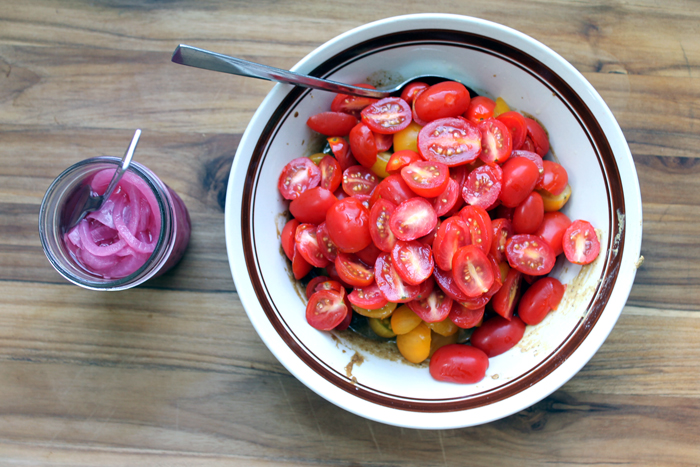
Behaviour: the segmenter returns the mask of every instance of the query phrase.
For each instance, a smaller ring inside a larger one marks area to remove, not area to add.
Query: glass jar
[[[92,180],[95,174],[106,169],[115,169],[122,162],[119,158],[103,156],[85,160],[73,165],[60,174],[49,187],[42,201],[39,217],[39,231],[44,252],[55,269],[65,278],[75,284],[88,289],[114,291],[134,287],[169,270],[182,258],[189,242],[191,226],[188,210],[180,197],[147,168],[136,162],[132,162],[128,170],[145,182],[152,192],[161,218],[159,233],[152,252],[143,265],[125,277],[113,278],[94,273],[80,262],[68,246],[65,239],[66,233],[64,223],[67,218],[67,210],[75,208],[70,205],[79,190]]]

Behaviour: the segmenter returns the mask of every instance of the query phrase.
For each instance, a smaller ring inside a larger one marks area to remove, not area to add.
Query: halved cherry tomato
[[[567,184],[563,191],[557,195],[552,195],[545,191],[538,191],[542,197],[544,205],[545,212],[551,212],[560,210],[568,201],[570,197],[572,192],[571,188],[569,184]]]
[[[393,137],[393,147],[395,152],[403,150],[411,150],[415,152],[418,152],[417,138],[422,126],[414,121],[403,130],[394,134]]]
[[[423,82],[416,81],[408,84],[404,88],[401,94],[401,98],[405,101],[410,105],[412,104],[416,96],[423,91],[429,88],[429,85]]]
[[[435,238],[437,234],[437,231],[442,221],[438,217],[438,221],[434,229],[430,232],[424,236],[417,239],[420,242],[431,247],[431,249]]]
[[[409,332],[419,325],[422,321],[422,319],[406,305],[402,305],[395,310],[391,317],[391,326],[393,331],[397,334],[404,334]]]
[[[513,215],[513,219],[512,223],[514,231],[518,234],[534,234],[539,228],[544,217],[544,206],[542,198],[539,193],[532,191],[515,209]]]
[[[483,96],[477,96],[471,99],[468,109],[463,116],[473,123],[477,124],[481,121],[493,117],[493,113],[496,103],[490,98]]]
[[[320,187],[324,188],[334,193],[339,187],[342,180],[342,171],[338,162],[334,157],[328,156],[324,156],[319,163],[319,168],[321,171],[321,178]]]
[[[565,287],[558,279],[551,277],[544,277],[534,282],[523,295],[518,304],[518,315],[526,324],[535,325],[540,323],[547,315],[552,310],[556,310],[565,292]]]
[[[291,161],[284,167],[278,180],[278,189],[284,198],[290,200],[296,199],[301,193],[307,190],[318,186],[321,180],[321,171],[309,158],[301,157]]]
[[[432,292],[426,297],[413,300],[407,303],[407,306],[426,323],[431,323],[440,322],[446,319],[450,312],[453,302],[454,301],[439,288],[434,288]]]
[[[426,322],[428,326],[435,334],[440,335],[446,337],[454,335],[459,331],[459,327],[455,325],[452,321],[446,318],[441,321],[433,322]]]
[[[368,169],[360,165],[356,165],[348,168],[342,173],[342,187],[344,192],[351,196],[359,194],[370,195],[373,191],[380,181],[379,177]]]
[[[391,329],[390,316],[382,319],[376,318],[369,318],[368,323],[371,329],[379,336],[385,338],[391,338],[396,336],[396,333]]]
[[[474,309],[467,308],[458,302],[453,302],[452,308],[448,316],[451,321],[460,328],[469,329],[478,325],[483,319],[485,308],[484,306]]]
[[[450,167],[467,163],[477,159],[481,150],[481,134],[477,127],[466,119],[450,118],[445,118],[431,121],[419,131],[418,138],[418,151],[424,159],[441,162]]]
[[[411,122],[411,107],[403,99],[395,97],[388,97],[380,100],[364,108],[361,113],[362,121],[374,132],[384,134],[393,134],[406,128]]]
[[[369,211],[358,199],[350,197],[338,201],[329,208],[326,214],[326,225],[331,239],[340,251],[347,252],[356,252],[361,250],[368,246],[372,240],[369,230]]]
[[[418,195],[427,198],[432,198],[437,196],[444,191],[450,179],[448,166],[439,162],[419,160],[409,164],[401,169],[401,176],[412,191]]]
[[[456,285],[451,271],[444,271],[436,267],[433,272],[433,276],[439,288],[445,292],[453,300],[462,303],[470,298]]]
[[[342,112],[323,112],[312,116],[307,121],[307,125],[313,130],[327,136],[344,136],[348,135],[350,131],[359,121],[353,116]]]
[[[339,252],[337,257],[334,263],[337,273],[342,281],[354,287],[366,287],[370,285],[374,282],[374,272],[373,268],[362,263],[355,254],[351,254]]]
[[[434,268],[434,261],[431,247],[415,240],[407,242],[398,241],[391,252],[392,262],[398,273],[405,282],[412,285],[418,285],[431,276]]]
[[[372,207],[370,211],[370,235],[375,245],[381,250],[385,252],[391,252],[397,241],[396,237],[391,230],[389,226],[390,217],[396,206],[391,202],[385,199],[379,199]]]
[[[390,174],[400,174],[401,169],[411,163],[416,161],[423,160],[417,152],[410,150],[403,150],[393,153],[387,164],[386,171]]]
[[[297,227],[295,235],[295,243],[297,251],[301,254],[304,259],[313,266],[322,268],[328,264],[328,261],[320,250],[316,234],[317,227],[313,224],[307,223],[303,223]]]
[[[525,118],[528,136],[534,145],[535,151],[538,154],[543,157],[546,155],[550,148],[548,137],[545,131],[537,121],[527,117]]]
[[[498,200],[502,187],[502,169],[498,166],[483,165],[470,172],[465,181],[462,190],[462,197],[468,204],[486,209]]]
[[[455,283],[462,292],[468,297],[476,297],[489,291],[495,280],[495,276],[493,267],[487,255],[480,249],[472,244],[458,249],[454,257],[452,273]]]
[[[341,283],[346,289],[354,287],[345,282],[340,276],[337,271],[334,261],[333,261],[327,265],[325,269],[329,277],[334,281]]]
[[[571,220],[563,213],[559,211],[554,211],[552,212],[545,212],[542,223],[534,235],[538,236],[547,241],[554,251],[555,257],[563,253],[563,244],[562,240],[566,229],[572,224]]]
[[[460,215],[469,229],[471,240],[471,244],[481,249],[485,253],[489,253],[492,241],[492,223],[489,215],[486,210],[477,206],[473,206],[467,205],[460,211]]]
[[[384,307],[388,302],[376,284],[376,282],[372,282],[369,286],[363,287],[356,287],[353,291],[348,294],[348,298],[351,303],[365,309],[374,310]]]
[[[390,175],[390,176],[381,181],[372,194],[369,204],[373,206],[378,199],[385,199],[397,205],[415,196],[415,195],[405,182],[400,175]]]
[[[521,235],[514,235],[506,247],[506,256],[511,267],[516,269],[525,274],[536,276],[545,275],[551,271],[554,265],[556,258],[552,249],[547,242],[536,236],[532,235],[523,234]]]
[[[414,104],[417,116],[422,120],[428,122],[443,118],[454,117],[460,116],[466,112],[469,106],[471,98],[469,92],[465,86],[460,83],[452,81],[445,81],[431,86],[427,89],[416,96]]]
[[[332,262],[336,259],[338,251],[337,247],[330,238],[327,228],[326,223],[324,222],[319,224],[317,228],[316,235],[320,251],[328,260]]]
[[[509,350],[516,345],[522,338],[526,327],[524,322],[516,316],[509,321],[500,316],[494,316],[486,321],[474,331],[470,339],[473,346],[482,350],[490,358],[501,354]]]
[[[315,288],[317,285],[325,281],[329,281],[331,279],[327,276],[326,276],[320,275],[322,276],[317,276],[311,279],[307,285],[306,290],[306,295],[308,300],[315,291],[316,291]]]
[[[504,123],[492,118],[479,122],[478,127],[481,133],[481,143],[482,149],[479,158],[488,164],[501,164],[510,157],[512,150],[512,138],[510,132]]]
[[[442,222],[439,228],[433,244],[433,253],[435,261],[438,267],[444,271],[452,271],[452,266],[453,258],[457,250],[472,243],[468,226],[460,216],[453,216]]]
[[[575,264],[585,265],[590,263],[597,258],[600,250],[600,243],[594,228],[588,221],[582,220],[576,220],[565,230],[562,241],[565,257],[571,262]]]
[[[539,175],[537,182],[538,184],[542,182],[544,175],[544,166],[543,159],[538,154],[533,151],[530,151],[521,149],[519,150],[513,150],[511,154],[511,158],[523,157],[530,160],[535,163],[538,169]]]
[[[431,331],[425,323],[421,323],[409,332],[404,334],[399,334],[396,339],[398,348],[403,357],[410,362],[416,364],[421,362],[428,358],[430,350],[431,335]]]
[[[514,150],[520,149],[524,142],[527,135],[527,127],[525,119],[519,112],[513,111],[508,111],[499,115],[497,119],[507,127],[512,137],[512,146]]]
[[[374,310],[366,309],[358,306],[351,303],[351,307],[354,311],[363,316],[370,318],[380,319],[384,319],[391,316],[398,304],[390,302],[386,302],[388,303],[384,306]]]
[[[292,261],[292,268],[293,274],[296,280],[300,280],[308,274],[313,268],[313,266],[305,260],[298,250],[295,243],[293,256]]]
[[[510,158],[502,166],[503,173],[502,186],[499,198],[503,205],[514,208],[522,202],[534,189],[539,176],[539,172],[535,163],[528,159],[521,157]]]
[[[479,382],[484,378],[489,365],[489,360],[487,355],[481,350],[473,346],[461,344],[451,344],[440,348],[433,355],[430,361],[429,370],[432,377],[439,381],[443,381],[464,384],[473,384]]]
[[[307,305],[306,314],[307,322],[313,327],[318,330],[327,331],[332,329],[339,325],[345,318],[348,312],[348,309],[340,293],[332,290],[324,290],[313,293]]]
[[[445,189],[433,199],[432,204],[438,217],[445,215],[456,205],[458,200],[461,199],[460,187],[454,179],[448,177],[448,182]]]
[[[369,105],[378,101],[378,99],[366,97],[354,96],[340,93],[336,95],[331,104],[331,111],[336,112],[342,112],[350,114],[360,119],[360,114],[363,109]],[[377,89],[373,86],[365,83],[353,84],[356,86],[372,89]]]
[[[427,200],[417,197],[405,201],[398,205],[391,215],[389,225],[393,233],[399,240],[406,241],[414,240],[430,233],[435,227],[437,223],[437,216],[431,204]]]
[[[543,161],[543,166],[544,172],[542,181],[537,184],[536,188],[539,190],[544,190],[552,195],[558,195],[562,193],[568,184],[568,174],[565,168],[558,163],[546,160],[547,161]]]
[[[374,132],[375,142],[378,152],[379,153],[388,151],[392,148],[393,142],[393,134],[383,134]]]
[[[292,261],[294,254],[294,239],[296,232],[296,230],[300,223],[299,221],[293,218],[286,223],[281,233],[281,243],[284,251],[287,257]]]
[[[509,269],[509,270],[505,280],[502,286],[496,294],[492,297],[491,304],[494,311],[509,321],[511,319],[520,295],[520,291],[521,281],[523,276],[522,273],[514,268]]]
[[[319,224],[325,221],[326,211],[338,200],[331,191],[319,186],[314,188],[309,189],[301,193],[296,199],[292,200],[289,206],[289,210],[294,217],[302,223],[306,223]]]
[[[332,290],[336,291],[340,293],[344,296],[346,295],[346,291],[343,285],[339,281],[331,280],[329,277],[325,280],[317,283],[311,293],[313,293],[322,290]],[[308,286],[307,288],[307,294],[308,292]]]
[[[349,142],[352,153],[359,163],[366,168],[371,168],[376,162],[378,152],[374,135],[368,126],[363,123],[358,123],[351,131],[349,135]]]
[[[416,298],[420,291],[420,287],[415,285],[411,285],[404,282],[394,266],[390,253],[382,253],[377,259],[375,266],[375,280],[380,290],[389,302],[398,303],[402,303],[410,301]]]
[[[332,137],[327,139],[331,152],[338,162],[342,171],[350,167],[358,164],[356,160],[350,151],[350,145],[344,138],[338,137]]]
[[[506,261],[505,251],[507,240],[515,234],[511,221],[505,218],[497,218],[492,221],[492,231],[493,233],[490,254],[500,263]]]
[[[530,152],[536,153],[535,145],[534,144],[529,136],[526,136],[525,140],[523,144],[519,149],[524,150]]]
[[[355,253],[357,256],[364,264],[371,265],[375,264],[376,259],[382,251],[372,242],[365,248]]]

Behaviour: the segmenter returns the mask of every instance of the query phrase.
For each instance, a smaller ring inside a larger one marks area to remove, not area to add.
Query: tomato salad
[[[542,159],[549,151],[548,136],[538,122],[508,108],[504,100],[471,95],[468,89],[458,82],[447,81],[436,84],[413,82],[398,96],[381,100],[337,94],[329,111],[309,117],[307,125],[328,138],[324,152],[291,160],[280,174],[278,187],[293,217],[282,230],[281,241],[296,280],[308,280],[306,317],[310,326],[323,331],[347,329],[359,314],[375,335],[395,341],[399,351],[409,361],[417,364],[430,358],[429,371],[436,380],[470,384],[484,378],[491,357],[504,353],[520,341],[527,325],[536,325],[558,306],[567,287],[548,275],[560,253],[575,264],[588,264],[598,256],[600,244],[593,226],[585,220],[572,221],[560,210],[571,195],[567,172],[559,163]]]

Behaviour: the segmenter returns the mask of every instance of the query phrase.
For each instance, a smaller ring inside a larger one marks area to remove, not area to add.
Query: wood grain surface
[[[558,0],[467,2],[457,0],[358,2],[333,1],[117,0],[0,0],[0,465],[163,466],[302,466],[583,465],[700,465],[700,26],[700,1],[570,1]],[[206,72],[170,64],[170,56],[177,43],[186,43],[287,69],[324,41],[367,22],[403,13],[441,12],[471,15],[505,24],[540,40],[572,63],[599,91],[619,121],[633,154],[642,190],[644,223],[642,251],[645,259],[620,320],[599,352],[570,382],[535,406],[502,420],[475,428],[433,431],[402,429],[367,421],[326,402],[291,376],[265,347],[245,315],[231,278],[224,242],[223,211],[228,174],[241,134],[272,83]],[[42,251],[36,226],[42,195],[56,175],[75,161],[98,155],[121,155],[136,127],[144,129],[137,157],[183,197],[192,217],[193,233],[189,249],[178,268],[136,289],[118,293],[93,293],[68,284],[51,268]]]

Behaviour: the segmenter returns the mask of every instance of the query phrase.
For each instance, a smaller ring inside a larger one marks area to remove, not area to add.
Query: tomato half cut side
[[[378,153],[384,152],[390,150],[393,144],[393,134],[383,134],[374,132],[375,142],[377,149]]]
[[[374,282],[374,272],[373,268],[362,263],[355,254],[349,254],[340,252],[337,257],[334,263],[337,274],[343,282],[355,287],[366,287],[370,285]]]
[[[565,292],[565,287],[558,279],[551,277],[544,277],[534,282],[525,292],[522,296],[518,304],[518,315],[526,324],[535,325],[543,321],[549,312],[557,308]]]
[[[341,172],[350,167],[358,164],[358,163],[350,151],[350,145],[346,139],[339,137],[332,137],[327,139],[330,151],[336,159],[341,168]]]
[[[463,329],[470,329],[482,322],[485,311],[485,305],[475,309],[468,308],[457,302],[453,302],[451,310],[448,317],[454,324]]]
[[[456,285],[451,271],[444,271],[437,267],[433,271],[433,276],[438,287],[442,290],[455,301],[462,302],[470,298]]]
[[[429,88],[429,85],[426,83],[417,81],[408,84],[403,89],[400,97],[410,105],[412,104],[416,96],[423,91]]]
[[[474,245],[469,245],[458,249],[454,257],[452,273],[456,286],[468,297],[476,297],[488,292],[494,282],[495,278],[493,267],[490,260],[484,252]]]
[[[467,205],[460,212],[460,216],[468,227],[471,239],[471,244],[481,249],[485,253],[489,253],[492,241],[492,224],[491,219],[487,211],[481,207]]]
[[[297,250],[307,262],[313,266],[321,268],[325,267],[328,263],[328,261],[321,251],[318,242],[316,233],[317,229],[316,225],[308,223],[304,223],[299,225],[296,230],[295,237],[295,242]]]
[[[483,165],[470,172],[466,179],[462,188],[462,197],[467,204],[487,209],[498,200],[502,187],[501,181],[502,177],[502,169],[498,166]]]
[[[377,259],[375,266],[375,278],[377,285],[382,293],[389,302],[398,303],[404,303],[415,299],[419,292],[421,287],[405,283],[394,266],[390,253],[383,253]]]
[[[291,161],[284,167],[278,180],[278,189],[284,198],[290,200],[296,199],[301,193],[307,190],[318,186],[321,180],[321,171],[309,158],[301,157]]]
[[[348,298],[351,303],[364,309],[375,310],[384,307],[388,302],[375,282],[365,287],[356,287],[353,291],[348,294]]]
[[[449,170],[446,165],[439,162],[431,161],[419,160],[409,164],[401,169],[401,176],[412,191],[418,195],[427,198],[432,198],[437,196],[443,192],[446,188],[450,179],[449,174]]]
[[[308,300],[315,291],[315,287],[320,283],[330,280],[329,276],[325,276],[321,275],[322,276],[317,276],[311,279],[307,285],[306,290],[306,294]]]
[[[460,344],[448,344],[438,349],[431,358],[429,366],[429,370],[432,377],[436,380],[461,384],[474,384],[484,379],[487,370],[489,366],[489,360],[487,355],[481,350],[472,346]]]
[[[374,132],[384,134],[392,134],[402,130],[408,126],[412,121],[411,108],[406,101],[398,97],[388,97],[380,100],[364,108],[361,113],[362,121]]]
[[[438,195],[433,199],[432,204],[437,216],[440,217],[445,215],[454,208],[461,196],[459,184],[453,179],[448,177],[448,182],[446,187],[443,192]]]
[[[460,216],[453,216],[442,222],[439,228],[433,244],[433,253],[436,265],[444,271],[452,271],[452,266],[453,258],[457,250],[472,243],[469,228]]]
[[[423,320],[427,323],[434,323],[443,321],[449,314],[453,304],[453,300],[448,296],[439,288],[434,288],[432,292],[423,298],[413,300],[407,303],[407,306]]]
[[[399,204],[391,215],[389,225],[395,236],[400,240],[405,241],[409,241],[417,239],[431,232],[435,227],[437,223],[437,216],[431,204],[427,200],[417,197],[405,201]]]
[[[556,258],[552,249],[548,243],[539,237],[532,235],[522,234],[520,235],[514,235],[506,247],[506,256],[510,266],[525,274],[535,276],[545,275],[549,273],[554,266]]]
[[[319,224],[316,231],[316,237],[318,242],[319,248],[321,252],[329,261],[334,262],[337,256],[338,250],[336,245],[332,241],[328,232],[327,227],[325,221],[324,223]]]
[[[449,167],[456,166],[474,161],[478,157],[481,150],[481,134],[477,127],[466,119],[452,118],[444,118],[430,122],[421,129],[418,135],[418,151],[424,159],[443,163]]]
[[[510,268],[502,286],[496,294],[492,297],[491,304],[493,310],[504,318],[510,320],[513,315],[521,293],[521,283],[523,274],[514,268]]]
[[[340,185],[342,180],[342,171],[339,163],[333,156],[325,156],[320,162],[318,166],[321,172],[321,178],[320,187],[321,187],[332,192],[336,191]]]
[[[358,122],[357,118],[349,114],[342,112],[323,112],[309,117],[306,124],[313,130],[327,136],[344,136],[348,135],[350,131]]]
[[[526,326],[524,322],[516,316],[509,321],[500,316],[494,316],[486,321],[472,333],[470,340],[472,345],[482,350],[490,358],[504,353],[514,347],[522,338],[524,334]]]
[[[420,155],[416,152],[411,150],[401,150],[393,153],[387,164],[386,171],[390,174],[400,174],[402,168],[416,161],[423,160]]]
[[[492,221],[492,233],[493,231],[490,253],[499,263],[506,261],[505,250],[508,239],[512,237],[515,233],[511,221],[505,218],[497,218]]]
[[[354,196],[359,194],[364,195],[371,195],[371,194],[380,181],[379,177],[368,169],[360,165],[356,165],[348,168],[342,173],[342,187],[344,192],[350,196]]]
[[[355,96],[340,93],[336,95],[331,104],[331,111],[336,112],[342,112],[350,114],[359,119],[361,116],[361,112],[364,108],[373,103],[378,101],[378,99],[374,98]],[[354,86],[362,87],[370,89],[376,89],[374,86],[364,83],[354,84]]]
[[[415,196],[415,195],[399,174],[391,175],[380,182],[373,192],[369,203],[371,207],[379,199],[385,199],[397,205]]]
[[[562,239],[562,243],[565,256],[571,262],[575,264],[585,265],[590,263],[596,259],[600,251],[600,243],[594,228],[588,221],[582,220],[575,220],[565,231]]]
[[[370,234],[373,242],[380,250],[390,253],[397,241],[396,237],[391,230],[389,226],[390,217],[396,207],[393,203],[384,199],[379,199],[372,207],[370,211]]]
[[[349,138],[350,148],[354,156],[360,165],[370,169],[376,162],[378,152],[374,135],[368,126],[363,123],[359,123],[350,131]]]
[[[543,158],[549,150],[550,146],[547,134],[541,125],[533,119],[525,117],[528,136],[534,145],[535,152]]]
[[[478,123],[478,127],[481,132],[481,142],[482,148],[479,158],[487,164],[500,164],[506,161],[510,156],[513,147],[511,134],[505,124],[498,120],[491,118]]]
[[[407,283],[413,285],[419,285],[431,276],[434,268],[434,261],[431,247],[415,240],[407,242],[398,241],[391,252],[392,262],[395,268],[403,280]]]
[[[336,291],[328,290],[324,290],[313,293],[309,300],[306,310],[306,318],[308,323],[317,330],[327,331],[332,329],[339,325],[346,317],[348,310],[342,295]]]
[[[497,120],[503,123],[510,132],[512,139],[512,148],[515,150],[520,149],[524,143],[527,136],[527,126],[525,121],[525,117],[518,112],[514,111],[508,111],[501,114],[497,117]]]

